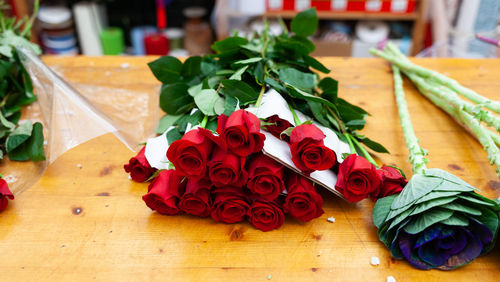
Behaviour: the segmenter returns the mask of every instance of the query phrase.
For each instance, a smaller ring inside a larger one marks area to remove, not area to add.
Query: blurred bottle
[[[190,55],[202,55],[206,54],[211,53],[210,47],[213,40],[212,30],[211,30],[210,26],[203,18],[206,14],[206,9],[199,7],[187,7],[183,12],[187,20],[184,26],[185,35],[184,38],[184,48],[188,51]]]

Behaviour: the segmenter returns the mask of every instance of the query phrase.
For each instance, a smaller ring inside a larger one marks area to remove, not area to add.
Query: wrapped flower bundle
[[[480,255],[485,254],[493,248],[499,226],[499,215],[500,207],[497,203],[478,194],[475,188],[453,175],[440,169],[426,169],[426,151],[419,146],[418,141],[413,131],[403,91],[401,77],[398,67],[393,66],[395,90],[401,124],[406,142],[410,155],[409,159],[413,166],[413,176],[401,193],[379,199],[376,203],[373,212],[373,220],[378,229],[378,234],[381,241],[388,247],[395,258],[406,259],[415,267],[422,269],[429,269],[436,268],[444,270],[450,270],[465,265]]]
[[[406,182],[398,170],[387,167],[379,169],[363,144],[374,151],[387,153],[385,147],[356,132],[364,127],[367,112],[337,96],[337,81],[329,77],[320,78],[311,68],[329,74],[328,69],[308,54],[316,47],[307,37],[315,32],[318,22],[315,9],[308,9],[298,14],[291,22],[292,35],[283,24],[284,33],[272,36],[267,28],[260,35],[255,34],[249,39],[235,35],[212,44],[216,54],[189,58],[183,63],[173,57],[164,56],[149,64],[154,76],[163,83],[160,96],[160,107],[167,113],[160,121],[157,132],[160,136],[148,140],[146,146],[124,168],[135,181],[152,180],[148,193],[142,198],[150,208],[167,215],[184,213],[202,217],[211,217],[216,221],[232,223],[246,220],[259,229],[266,231],[280,227],[284,223],[285,213],[301,221],[309,221],[322,215],[323,200],[316,188],[323,187],[351,202],[355,202],[368,197],[373,199],[399,192]]]

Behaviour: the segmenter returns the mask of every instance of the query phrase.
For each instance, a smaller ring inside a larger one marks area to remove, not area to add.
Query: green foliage
[[[40,48],[29,41],[31,27],[38,8],[38,1],[35,1],[34,17],[20,20],[6,17],[0,8],[0,160],[7,154],[11,160],[22,161],[32,160],[37,161],[45,160],[43,148],[43,131],[42,124],[29,121],[24,122],[21,126],[17,125],[21,117],[22,108],[36,101],[37,97],[33,92],[33,88],[30,76],[24,67],[15,48],[16,47],[26,48],[37,54],[41,53]]]
[[[313,116],[316,121],[333,130],[340,136],[347,134],[376,152],[386,153],[387,151],[381,144],[355,132],[364,128],[367,112],[360,108],[338,97],[338,82],[330,77],[320,78],[313,70],[329,74],[330,70],[310,55],[316,46],[306,37],[314,34],[318,25],[316,9],[308,9],[298,14],[293,20],[291,26],[292,33],[285,32],[280,35],[272,35],[266,27],[262,32],[249,39],[235,35],[214,43],[212,47],[215,53],[201,57],[190,57],[183,63],[172,57],[162,57],[149,64],[151,70],[157,79],[163,83],[159,106],[169,115],[181,116],[175,119],[181,126],[173,124],[183,133],[183,116],[189,116],[192,108],[199,108],[203,114],[209,116],[209,123],[222,113],[228,115],[240,107],[244,108],[258,101],[259,96],[271,88],[277,91],[295,108],[305,114]],[[163,118],[158,132],[168,129],[164,125],[172,125],[172,119]]]

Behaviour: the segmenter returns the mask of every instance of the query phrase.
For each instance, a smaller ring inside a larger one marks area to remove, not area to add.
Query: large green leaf
[[[198,93],[194,98],[194,100],[198,108],[206,115],[210,116],[215,115],[215,112],[214,107],[216,102],[219,97],[218,93],[215,90],[211,89],[204,89]]]
[[[291,29],[295,34],[306,37],[314,34],[317,28],[318,24],[318,19],[315,8],[311,8],[303,11],[297,14],[293,19],[291,23]]]
[[[409,209],[406,210],[401,213],[392,219],[389,228],[389,230],[391,230],[396,227],[398,227],[397,229],[402,226],[401,223],[402,222],[408,219],[409,219],[409,215],[415,208],[414,206],[410,206]],[[388,219],[390,215],[391,217],[391,212],[390,214],[389,212]],[[391,211],[392,213],[392,210]]]
[[[471,188],[466,191],[477,190],[476,188],[454,175],[448,172],[438,168],[432,168],[430,169],[425,170],[424,174],[429,176],[433,176],[445,179],[456,184],[465,186]]]
[[[383,153],[389,153],[389,152],[384,146],[379,143],[372,140],[367,137],[363,136],[364,137],[358,137],[358,140],[364,144],[369,148],[376,152]]]
[[[152,62],[148,63],[148,65],[156,78],[161,82],[165,84],[169,84],[171,83],[178,82],[180,78],[181,73],[183,66],[181,61],[174,57],[170,56],[164,56]]]
[[[398,209],[404,207],[413,203],[433,190],[441,184],[444,180],[439,178],[433,177],[427,177],[423,175],[415,174],[410,180],[403,190],[395,200],[391,208],[394,209]]]
[[[242,81],[238,80],[232,80],[226,79],[228,80],[222,80],[221,82],[224,88],[223,87],[224,94],[231,96],[238,99],[242,104],[246,104],[255,101],[258,97],[258,93],[250,86],[246,83]]]
[[[378,228],[380,228],[382,224],[385,220],[390,211],[390,208],[397,194],[378,199],[376,202],[372,212],[374,225]]]
[[[442,207],[446,208],[446,204],[451,203],[457,199],[457,197],[453,196],[450,197],[440,198],[429,201],[427,201],[421,204],[417,205],[415,209],[410,215],[411,216],[424,212],[432,208],[437,207]]]
[[[28,120],[20,126],[15,129],[9,136],[7,139],[6,145],[6,149],[8,153],[9,153],[25,142],[31,136],[33,128],[33,123],[29,120]]]
[[[459,201],[455,201],[453,202],[452,202],[442,206],[444,208],[465,213],[472,215],[478,216],[481,215],[481,211],[469,205],[465,205],[458,202]]]
[[[405,231],[410,234],[416,234],[421,232],[428,227],[434,224],[445,220],[449,218],[453,215],[453,211],[442,208],[437,207],[427,211],[427,212],[418,215],[412,218],[412,219],[404,228]]]
[[[454,196],[459,194],[462,192],[458,191],[433,191],[431,192],[417,200],[414,204],[419,204],[428,201],[433,200],[438,198]]]
[[[249,65],[245,65],[245,66],[239,69],[235,72],[228,78],[231,80],[241,80],[241,77],[243,73],[247,70],[248,66]]]
[[[323,105],[318,102],[310,101],[308,101],[308,104],[313,114],[314,118],[318,121],[323,125],[327,127],[330,127],[329,121],[326,118],[327,114],[325,108],[324,110]]]
[[[495,205],[494,203],[488,202],[477,198],[467,194],[463,194],[459,195],[459,199],[460,198],[467,201],[472,203],[481,205],[485,206],[494,207]]]
[[[287,68],[279,70],[279,77],[281,81],[290,85],[296,88],[305,89],[311,89],[316,86],[316,79],[315,74],[302,72],[294,68]]]
[[[227,116],[231,115],[233,112],[239,109],[239,103],[237,99],[229,95],[226,95],[225,97],[224,110],[224,114]]]
[[[190,110],[193,106],[193,97],[190,96],[188,92],[188,88],[187,84],[180,82],[162,86],[162,90],[160,96],[160,108],[168,114],[174,115],[178,115],[186,112]]]

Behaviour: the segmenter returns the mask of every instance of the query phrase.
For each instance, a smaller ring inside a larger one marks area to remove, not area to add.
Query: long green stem
[[[424,68],[414,64],[410,61],[392,44],[388,42],[386,49],[391,50],[388,52],[396,52],[402,55],[400,56],[391,56],[389,53],[374,49],[370,49],[371,53],[387,60],[394,64],[403,70],[415,73],[422,77],[432,79],[445,85],[460,95],[474,102],[475,103],[484,105],[484,107],[489,109],[496,113],[500,113],[500,103],[496,101],[493,101],[480,95],[474,91],[459,84],[457,81],[450,78],[435,71]]]
[[[487,111],[478,109],[477,107],[470,103],[466,102],[462,100],[452,91],[445,87],[439,86],[432,82],[431,83],[427,82],[419,76],[413,73],[407,71],[403,71],[412,81],[418,87],[421,92],[430,92],[451,104],[454,108],[466,111],[468,113],[477,117],[481,121],[485,122],[489,126],[494,128],[500,132],[500,118],[494,116]]]
[[[447,103],[438,96],[431,93],[425,92],[427,93],[421,92],[436,105],[453,117],[463,126],[472,133],[472,134],[481,144],[485,150],[488,154],[488,158],[491,164],[494,164],[497,168],[496,170],[499,177],[500,177],[500,152],[498,148],[499,137],[495,134],[483,126],[471,115],[467,113],[455,108]]]
[[[425,150],[421,148],[415,135],[411,121],[410,116],[406,102],[402,84],[402,80],[400,72],[398,67],[392,66],[394,78],[394,87],[396,99],[400,121],[406,144],[408,148],[409,152],[409,160],[413,167],[412,168],[414,174],[422,174],[426,168],[426,163],[429,161],[424,157],[427,155]]]
[[[345,133],[344,136],[346,139],[349,145],[350,150],[352,154],[355,154],[356,152],[356,150],[353,143],[351,139],[351,135],[347,133]]]

